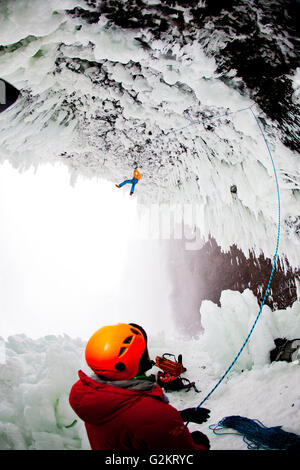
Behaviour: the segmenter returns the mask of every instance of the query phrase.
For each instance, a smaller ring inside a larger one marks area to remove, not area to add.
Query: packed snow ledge
[[[22,335],[15,335],[0,341],[1,383],[0,421],[1,449],[59,450],[76,449],[90,449],[83,424],[73,412],[68,402],[69,389],[78,378],[77,372],[80,368],[89,374],[84,358],[85,339],[71,338],[67,335],[59,336],[47,336],[34,340]],[[300,361],[270,363],[269,354],[274,347],[274,339],[278,337],[293,339],[300,336],[300,302],[296,301],[291,308],[273,312],[265,305],[252,335],[237,363],[224,381],[203,405],[211,410],[210,420],[200,426],[190,423],[189,430],[198,429],[207,434],[210,440],[212,450],[242,450],[247,448],[241,437],[232,435],[215,436],[208,426],[217,423],[226,416],[237,415],[259,420],[268,427],[282,425],[284,430],[300,435],[300,399],[298,391],[300,380]],[[197,393],[193,390],[168,393],[169,402],[178,409],[197,406],[217,382],[239,350],[252,325],[259,310],[257,300],[249,289],[241,293],[223,290],[220,307],[207,300],[201,306],[201,317],[205,332],[198,339],[188,340],[184,338],[169,337],[164,331],[152,337],[149,330],[149,350],[152,358],[167,352],[183,355],[183,362],[188,371],[183,375],[195,382],[201,393]],[[154,366],[152,372],[158,372]]]

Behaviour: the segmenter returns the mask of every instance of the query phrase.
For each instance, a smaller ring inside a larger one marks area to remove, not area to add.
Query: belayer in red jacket
[[[198,431],[190,433],[182,419],[199,423],[208,420],[209,412],[206,408],[184,410],[180,412],[170,405],[161,388],[144,374],[154,363],[150,360],[147,347],[147,336],[143,328],[135,324],[121,324],[106,326],[97,331],[90,339],[86,346],[85,355],[87,363],[95,374],[88,376],[79,370],[79,379],[73,386],[70,393],[69,401],[71,406],[76,413],[85,423],[87,433],[92,450],[209,450],[209,440],[205,435]]]

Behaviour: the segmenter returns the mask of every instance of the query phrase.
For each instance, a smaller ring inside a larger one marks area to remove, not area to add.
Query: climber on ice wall
[[[116,187],[120,188],[126,184],[132,184],[131,189],[130,195],[133,195],[135,187],[135,186],[139,181],[141,179],[141,175],[138,170],[136,166],[133,174],[133,178],[130,180],[126,180],[119,184],[116,184]]]

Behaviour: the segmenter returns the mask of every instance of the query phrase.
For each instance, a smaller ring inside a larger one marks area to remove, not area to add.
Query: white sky
[[[35,172],[31,170],[21,173],[6,163],[0,166],[0,331],[0,335],[5,337],[11,334],[24,333],[31,337],[37,337],[48,334],[59,334],[64,332],[79,336],[82,331],[82,318],[88,323],[99,314],[100,306],[109,301],[116,291],[121,280],[123,264],[128,250],[128,242],[132,236],[136,214],[136,201],[128,195],[129,191],[117,190],[113,185],[101,180],[80,178],[73,188],[70,184],[70,176],[66,167],[62,166],[44,165]]]

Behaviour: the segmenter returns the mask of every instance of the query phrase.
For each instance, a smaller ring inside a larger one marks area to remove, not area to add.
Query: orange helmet
[[[89,340],[86,346],[85,353],[86,362],[95,373],[104,377],[110,380],[122,380],[134,378],[138,373],[140,360],[147,349],[147,337],[144,336],[144,330],[136,325],[118,323],[120,324],[109,326],[105,326],[95,332]]]

